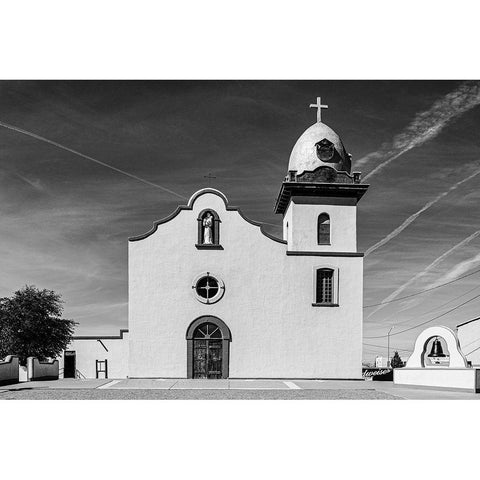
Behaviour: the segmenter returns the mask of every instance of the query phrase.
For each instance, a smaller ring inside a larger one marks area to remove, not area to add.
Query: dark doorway
[[[65,351],[64,354],[64,378],[76,378],[76,352],[74,351]]]
[[[227,325],[220,318],[213,316],[200,316],[191,323],[186,332],[187,348],[187,378],[210,379],[225,379],[229,377],[229,369],[230,343],[232,338],[231,333]]]
[[[222,363],[223,355],[222,334],[218,326],[212,323],[204,323],[197,328],[194,333],[193,346],[193,378],[216,379],[222,378]]]

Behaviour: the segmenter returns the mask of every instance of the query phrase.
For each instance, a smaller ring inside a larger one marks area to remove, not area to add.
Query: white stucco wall
[[[155,233],[141,240],[129,242],[129,340],[130,348],[129,377],[187,377],[187,352],[186,331],[191,322],[202,315],[214,315],[226,322],[232,334],[230,349],[230,378],[361,378],[362,332],[363,258],[331,256],[286,256],[287,245],[275,241],[262,234],[259,227],[249,223],[236,211],[227,211],[222,197],[208,192],[196,198],[192,210],[183,210],[172,219],[159,225]],[[296,211],[292,211],[293,233],[298,214],[300,225],[306,225],[306,218],[314,218],[311,230],[316,243],[316,216],[324,210],[331,215],[335,242],[332,251],[355,251],[355,207],[313,206],[311,212],[304,204]],[[339,307],[314,307],[314,268],[329,266],[339,269]],[[214,209],[221,218],[220,239],[223,250],[199,250],[194,246],[197,242],[197,215],[205,208]],[[210,305],[199,303],[192,291],[193,278],[207,271],[219,276],[225,283],[225,294],[218,303]],[[291,249],[315,250],[309,240]],[[341,241],[342,231],[350,238]],[[348,225],[339,227],[344,220]]]
[[[19,360],[17,356],[8,355],[4,360],[0,359],[0,385],[10,384],[19,382]]]
[[[468,361],[472,362],[472,365],[480,366],[480,318],[479,320],[473,321],[457,327],[457,335],[460,342],[460,346]]]
[[[47,361],[40,362],[37,357],[27,357],[27,377],[29,381],[41,380],[46,378],[51,379],[59,379],[59,361],[58,359]]]
[[[394,383],[401,385],[409,385],[435,387],[458,389],[463,389],[471,391],[476,391],[480,370],[472,368],[457,369],[455,368],[420,368],[416,369],[406,368],[394,369]]]
[[[330,252],[356,252],[357,247],[356,234],[356,211],[357,207],[352,205],[313,205],[298,203],[294,197],[288,207],[284,217],[284,230],[286,230],[286,222],[288,221],[289,227],[288,250],[296,250]],[[318,245],[317,232],[317,226],[318,216],[322,213],[327,213],[330,217],[330,245]]]
[[[122,338],[117,338],[111,339],[98,337],[109,351],[107,352],[100,342],[94,337],[87,339],[79,339],[75,340],[68,346],[67,350],[72,350],[76,352],[76,368],[80,374],[81,378],[96,378],[96,360],[102,361],[108,359],[108,378],[126,378],[128,375],[128,360],[129,352],[128,333],[124,333]],[[63,373],[64,366],[63,354],[60,358],[60,368]]]

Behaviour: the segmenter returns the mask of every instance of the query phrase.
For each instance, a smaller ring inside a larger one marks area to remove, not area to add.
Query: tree
[[[391,360],[391,367],[394,368],[399,368],[403,367],[403,362],[397,350],[395,353]]]
[[[21,365],[26,365],[26,358],[33,355],[41,360],[58,357],[71,341],[76,322],[61,318],[63,310],[61,295],[46,289],[40,290],[33,286],[27,286],[15,292],[12,297],[0,298],[0,358],[10,355],[18,355]]]

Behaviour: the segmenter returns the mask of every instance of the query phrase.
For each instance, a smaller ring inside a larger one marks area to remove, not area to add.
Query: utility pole
[[[387,345],[387,368],[391,366],[390,357],[390,334],[394,327],[393,325],[388,332],[387,337],[388,338]]]

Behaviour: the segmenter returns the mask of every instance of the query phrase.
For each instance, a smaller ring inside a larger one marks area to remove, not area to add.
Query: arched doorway
[[[187,331],[187,378],[214,379],[228,378],[229,372],[229,343],[231,339],[230,331],[224,322],[217,317],[209,316],[202,316],[191,323]]]

